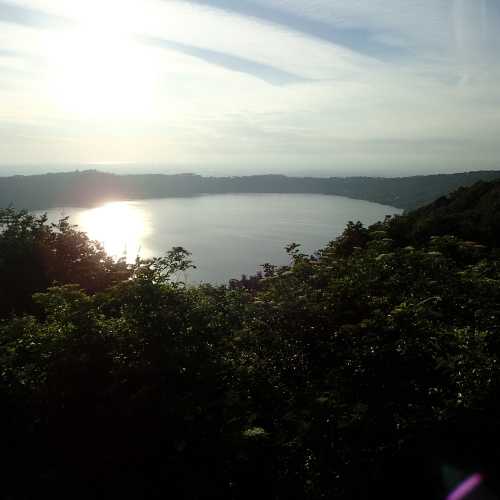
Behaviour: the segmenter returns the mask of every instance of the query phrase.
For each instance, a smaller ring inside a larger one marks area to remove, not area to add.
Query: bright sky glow
[[[323,174],[375,173],[402,174],[500,167],[500,29],[500,4],[495,0],[135,0],[0,0],[0,174],[23,164],[68,165],[95,163],[137,163],[207,173],[292,172]]]
[[[130,42],[128,38],[95,29],[71,30],[52,40],[53,45],[48,47],[47,58],[48,63],[47,84],[52,104],[63,112],[70,113],[77,117],[90,117],[98,120],[113,117],[129,116],[146,114],[152,112],[156,69],[152,58],[147,50]]]

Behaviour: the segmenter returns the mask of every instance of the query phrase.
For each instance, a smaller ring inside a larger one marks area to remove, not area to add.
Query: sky
[[[287,173],[305,175],[403,175],[500,168],[500,1],[493,0],[0,0],[0,175],[61,170],[87,165],[114,171],[185,171],[207,174]]]

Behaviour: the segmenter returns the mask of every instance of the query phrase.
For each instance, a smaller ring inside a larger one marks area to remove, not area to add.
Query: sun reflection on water
[[[138,255],[145,256],[144,240],[152,233],[151,225],[145,211],[138,205],[131,202],[111,202],[96,208],[85,211],[80,214],[77,222],[80,228],[88,234],[90,239],[99,241],[108,254],[116,258],[126,257],[127,262],[133,262]]]

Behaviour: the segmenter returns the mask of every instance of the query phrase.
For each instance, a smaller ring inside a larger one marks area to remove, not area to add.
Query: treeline
[[[230,282],[227,286],[185,286],[179,279],[192,264],[186,251],[177,247],[163,257],[129,264],[110,260],[99,247],[65,220],[50,226],[45,219],[11,209],[0,211],[0,441],[2,445],[2,497],[12,499],[51,498],[324,499],[396,498],[441,499],[473,472],[486,478],[482,487],[498,492],[497,473],[500,462],[500,249],[491,235],[500,226],[500,181],[463,190],[423,210],[387,219],[368,228],[349,222],[343,234],[313,256],[305,255],[295,243],[288,246],[289,266],[264,265],[260,275]],[[449,216],[461,224],[443,225]]]
[[[500,171],[489,171],[396,178],[350,177],[312,178],[301,178],[278,175],[265,175],[241,177],[204,177],[192,174],[170,175],[149,174],[145,175],[117,175],[93,171],[85,171],[28,176],[0,177],[0,207],[12,206],[29,209],[43,209],[68,206],[91,206],[105,201],[193,196],[204,194],[239,193],[313,193],[344,196],[371,201],[406,209],[412,209],[426,204],[462,186],[469,186],[480,180],[489,181],[500,177]]]

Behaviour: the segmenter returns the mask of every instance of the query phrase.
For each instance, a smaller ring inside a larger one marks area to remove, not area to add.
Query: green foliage
[[[401,217],[395,218],[389,229],[390,233],[394,235],[401,240],[422,243],[432,236],[452,235],[466,241],[477,242],[496,248],[500,247],[500,181],[490,182],[479,182],[469,188],[461,188],[445,197],[440,198],[433,203]]]
[[[493,469],[500,463],[499,446],[500,267],[497,247],[465,240],[462,233],[442,234],[432,226],[432,212],[426,211],[425,232],[408,233],[410,221],[419,227],[420,214],[385,220],[369,228],[350,222],[342,235],[315,255],[304,255],[297,244],[288,245],[289,266],[264,265],[262,274],[221,286],[186,286],[182,278],[192,265],[188,251],[176,247],[164,257],[138,262],[132,266],[114,262],[65,221],[49,227],[44,219],[11,210],[2,212],[0,291],[8,302],[0,328],[0,437],[5,448],[3,496],[17,500],[43,496],[83,498],[370,498],[444,498],[447,492],[439,476],[441,466],[454,466],[464,471]],[[469,211],[475,190],[465,192]],[[31,270],[25,275],[22,263]]]

